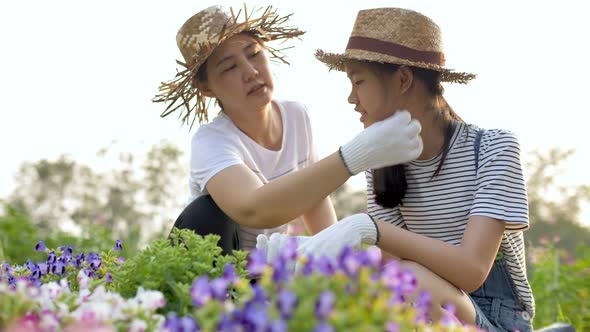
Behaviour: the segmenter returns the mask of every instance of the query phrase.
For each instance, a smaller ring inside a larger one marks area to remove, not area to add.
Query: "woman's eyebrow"
[[[233,58],[235,56],[233,55],[228,55],[220,60],[216,65],[216,67],[218,67],[224,62]],[[245,51],[252,47],[256,45],[256,42],[252,42],[248,44],[242,49]]]

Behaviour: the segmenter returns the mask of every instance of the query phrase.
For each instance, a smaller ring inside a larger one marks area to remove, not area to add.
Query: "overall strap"
[[[484,131],[484,129],[479,129],[476,134],[474,145],[475,161],[475,168],[476,174],[477,174],[479,166],[479,154],[481,139],[483,135]]]

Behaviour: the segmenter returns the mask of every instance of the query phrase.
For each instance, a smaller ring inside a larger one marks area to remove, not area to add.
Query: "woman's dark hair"
[[[407,184],[404,165],[400,164],[373,170],[373,189],[376,203],[384,207],[391,208],[401,205],[407,189]],[[442,96],[444,92],[444,88],[440,83],[441,73],[437,71],[414,67],[410,67],[415,77],[421,80],[426,86],[428,90],[433,96],[438,97],[442,104],[442,108],[437,111],[445,118],[446,124],[442,156],[437,168],[432,176],[433,178],[439,174],[450,148],[450,142],[453,134],[458,122],[464,121],[455,113]],[[401,66],[396,64],[369,62],[371,69],[379,75],[390,74],[398,70]]]

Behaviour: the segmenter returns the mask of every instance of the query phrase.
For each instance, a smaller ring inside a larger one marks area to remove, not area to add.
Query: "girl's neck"
[[[445,132],[449,121],[440,113],[441,107],[437,99],[432,102],[423,103],[419,109],[416,117],[420,122],[422,128],[421,135],[423,142],[423,152],[418,158],[418,160],[429,160],[440,154],[444,146],[445,136]]]

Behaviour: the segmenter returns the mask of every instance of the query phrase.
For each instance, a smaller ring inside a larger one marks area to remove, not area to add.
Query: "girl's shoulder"
[[[478,141],[482,147],[487,146],[491,144],[518,144],[518,136],[513,132],[509,130],[505,129],[496,128],[492,129],[488,129],[480,127],[476,125],[470,124],[462,124],[460,136],[460,140],[464,142],[474,142]]]

